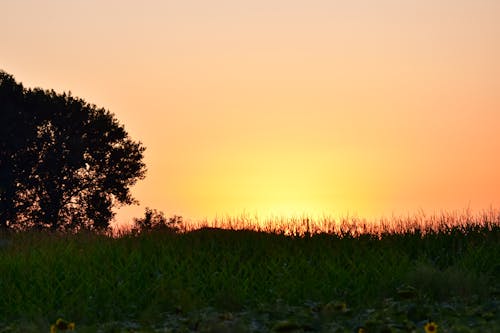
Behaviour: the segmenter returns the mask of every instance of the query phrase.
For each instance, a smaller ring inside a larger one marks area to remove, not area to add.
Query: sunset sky
[[[140,140],[147,148],[145,160],[148,167],[147,177],[132,189],[140,205],[120,209],[116,220],[122,223],[142,214],[146,206],[193,220],[245,213],[264,215],[356,215],[369,218],[393,215],[500,207],[500,0],[307,0],[198,1],[64,0],[5,0],[0,2],[0,67],[26,86],[66,91],[113,112],[134,140]]]

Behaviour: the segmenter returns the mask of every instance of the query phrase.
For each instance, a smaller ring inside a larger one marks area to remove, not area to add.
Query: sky
[[[146,147],[147,178],[134,185],[132,192],[141,205],[118,209],[117,222],[124,223],[142,215],[145,207],[161,210],[168,216],[176,214],[192,220],[247,214],[263,216],[334,216],[355,215],[368,218],[449,211],[478,210],[500,207],[500,12],[500,0],[307,0],[198,1],[64,0],[0,0],[0,67],[26,86],[66,91],[113,112],[134,140],[140,140]]]

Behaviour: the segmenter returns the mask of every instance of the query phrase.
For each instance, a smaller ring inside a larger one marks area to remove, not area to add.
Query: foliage
[[[19,229],[34,228],[67,229],[106,229],[113,216],[112,208],[121,204],[130,204],[135,202],[130,193],[130,187],[145,175],[145,165],[142,161],[144,149],[141,143],[131,140],[128,134],[112,113],[68,94],[39,89],[27,89],[15,82],[12,76],[0,70],[0,226]]]
[[[309,237],[291,237],[260,232],[205,229],[186,233],[150,232],[116,238],[90,233],[67,234],[59,233],[11,233],[0,236],[6,243],[0,249],[0,311],[4,319],[0,326],[13,326],[12,332],[44,331],[58,318],[67,318],[76,323],[79,331],[123,331],[142,332],[137,327],[156,327],[157,331],[178,332],[212,331],[257,332],[295,328],[299,332],[352,332],[358,327],[364,327],[370,332],[424,332],[424,325],[430,321],[437,323],[439,332],[458,332],[491,331],[500,324],[499,281],[500,225],[495,224],[481,227],[470,225],[453,231],[442,230],[424,234],[416,230],[406,233],[384,234],[380,237],[354,237],[338,235],[316,234]],[[38,323],[35,329],[16,329],[19,322]]]
[[[176,215],[167,219],[164,214],[164,213],[155,209],[151,209],[148,207],[145,208],[145,213],[143,218],[134,218],[134,224],[132,228],[132,233],[138,233],[146,231],[165,230],[178,231],[182,222],[182,217]]]

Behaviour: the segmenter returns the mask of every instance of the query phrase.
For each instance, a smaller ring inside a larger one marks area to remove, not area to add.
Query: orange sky
[[[39,86],[72,93],[115,113],[134,139],[144,142],[149,175],[132,190],[142,205],[120,209],[117,219],[124,222],[142,214],[145,206],[193,219],[247,213],[283,215],[299,214],[352,215],[371,217],[413,213],[422,210],[429,212],[500,207],[500,2],[496,0],[421,0],[293,1],[287,0],[219,1],[108,1],[18,0],[0,2],[0,67],[28,86]]]

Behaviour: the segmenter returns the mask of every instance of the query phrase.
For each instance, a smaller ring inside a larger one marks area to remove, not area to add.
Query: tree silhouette
[[[135,233],[163,230],[174,231],[178,231],[183,221],[182,217],[177,215],[167,218],[162,211],[145,207],[144,217],[140,218],[133,218],[134,223],[132,227],[132,232]]]
[[[32,123],[31,119],[24,110],[24,89],[22,85],[16,83],[12,76],[0,71],[0,226],[5,226],[15,218],[18,203],[19,185],[19,180],[23,178],[23,174],[26,169],[21,168],[23,154],[27,146],[26,139],[33,136],[33,127],[30,132],[29,128]]]
[[[0,71],[0,90],[1,128],[0,143],[2,150],[0,157],[0,226],[23,228],[78,229],[106,229],[114,215],[112,210],[114,206],[135,203],[130,193],[130,187],[138,180],[144,178],[146,169],[143,160],[144,148],[140,142],[132,141],[124,128],[109,111],[99,108],[69,94],[39,89],[25,89],[6,73]]]

